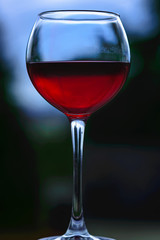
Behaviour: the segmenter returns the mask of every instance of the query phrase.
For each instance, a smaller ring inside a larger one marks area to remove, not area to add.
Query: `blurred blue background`
[[[19,234],[23,232],[23,239],[29,238],[34,239],[47,235],[64,233],[68,225],[71,208],[72,182],[72,149],[69,123],[65,116],[51,106],[36,92],[29,79],[25,64],[25,52],[29,35],[38,13],[46,10],[79,9],[105,10],[119,13],[130,42],[132,61],[131,70],[127,81],[121,93],[109,104],[94,114],[88,121],[85,138],[84,171],[84,209],[86,220],[92,231],[97,229],[99,235],[103,234],[120,239],[149,239],[151,235],[147,234],[148,238],[140,233],[137,238],[130,233],[135,233],[134,228],[130,229],[126,223],[133,222],[139,232],[139,222],[145,223],[141,229],[146,232],[150,222],[152,240],[160,238],[160,234],[155,226],[159,226],[160,216],[159,204],[160,200],[160,63],[160,0],[101,0],[93,1],[37,0],[24,2],[19,0],[1,0],[0,17],[0,94],[1,101],[0,122],[1,165],[0,170],[0,235],[3,239],[20,239],[21,235],[13,235],[13,233]],[[26,238],[25,232],[32,233]],[[113,225],[118,226],[117,233]],[[106,221],[110,227],[106,228]]]

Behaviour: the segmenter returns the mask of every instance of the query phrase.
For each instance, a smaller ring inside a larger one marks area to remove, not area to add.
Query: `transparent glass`
[[[64,235],[59,237],[56,236],[44,238],[50,240],[55,239],[60,240],[64,239],[87,240],[109,239],[102,237],[94,237],[88,233],[84,220],[82,198],[82,172],[83,148],[85,125],[89,116],[111,100],[119,91],[126,80],[130,64],[130,50],[126,34],[119,15],[111,12],[95,11],[63,10],[65,11],[50,11],[39,14],[30,36],[27,47],[26,57],[26,61],[28,73],[33,84],[37,90],[48,102],[61,111],[67,116],[71,123],[71,127],[73,150],[73,194],[71,218],[68,229]]]

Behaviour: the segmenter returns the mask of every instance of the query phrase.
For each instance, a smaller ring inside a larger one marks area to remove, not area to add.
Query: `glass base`
[[[87,236],[82,236],[78,235],[74,236],[73,235],[71,236],[67,236],[63,235],[61,236],[54,236],[38,239],[41,240],[115,240],[115,239],[103,237],[89,235]]]

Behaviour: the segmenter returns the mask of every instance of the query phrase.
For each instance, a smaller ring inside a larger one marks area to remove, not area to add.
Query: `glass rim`
[[[40,18],[44,20],[53,20],[74,21],[92,21],[109,20],[114,20],[120,17],[121,16],[117,13],[109,11],[95,10],[52,10],[48,11],[44,11],[38,14],[39,18]],[[87,15],[85,16],[89,16],[89,14],[93,14],[97,15],[97,17],[87,18],[88,17],[79,18],[73,17],[67,18],[62,15],[62,17],[54,17],[53,15],[60,14],[65,14],[70,13],[70,14],[79,13],[83,13]],[[52,16],[49,15],[51,15],[52,13]]]

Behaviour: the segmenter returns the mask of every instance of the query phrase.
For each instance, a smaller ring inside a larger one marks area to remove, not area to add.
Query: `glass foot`
[[[80,235],[74,236],[68,236],[62,235],[64,236],[54,236],[38,239],[41,240],[115,240],[115,239],[103,237],[88,235],[90,236],[78,236]]]

